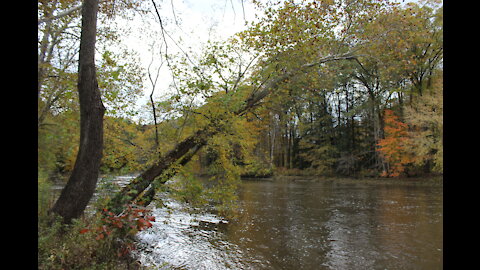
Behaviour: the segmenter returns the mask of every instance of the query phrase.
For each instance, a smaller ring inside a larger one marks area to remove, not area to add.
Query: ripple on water
[[[319,182],[315,183],[261,182],[243,182],[240,197],[242,204],[239,219],[222,226],[217,225],[224,220],[211,213],[194,213],[186,210],[186,205],[162,195],[166,208],[152,208],[156,220],[151,228],[137,234],[138,244],[137,257],[141,263],[156,269],[289,269],[442,269],[442,233],[442,188],[431,189],[390,185],[364,185],[360,183],[350,186]],[[120,178],[123,184],[129,180]]]

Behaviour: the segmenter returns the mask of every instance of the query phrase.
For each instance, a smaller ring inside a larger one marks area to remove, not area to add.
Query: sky
[[[179,46],[189,54],[200,53],[201,45],[209,39],[225,39],[242,30],[246,29],[245,20],[250,21],[254,19],[255,10],[250,0],[244,0],[243,8],[240,0],[155,0],[160,16],[167,32],[175,41],[175,44],[167,35],[168,47],[168,53],[180,52]],[[146,1],[152,12],[147,15],[135,17],[133,21],[120,21],[119,24],[130,27],[131,32],[122,38],[122,43],[130,49],[137,52],[142,66],[147,69],[151,62],[151,71],[154,76],[160,63],[158,55],[152,59],[152,48],[157,48],[164,42],[161,36],[161,29],[151,1]],[[161,68],[154,94],[155,101],[167,94],[172,76],[165,62]],[[139,101],[139,106],[149,103],[149,96],[152,90],[152,85],[146,76],[144,82],[144,95]],[[158,53],[158,48],[153,53]]]

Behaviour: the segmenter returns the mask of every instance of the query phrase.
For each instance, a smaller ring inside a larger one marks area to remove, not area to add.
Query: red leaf
[[[102,233],[100,233],[96,238],[96,240],[103,239],[104,238],[104,234]]]

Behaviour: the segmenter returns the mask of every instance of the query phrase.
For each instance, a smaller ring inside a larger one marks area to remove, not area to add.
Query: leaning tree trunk
[[[180,162],[180,164],[185,163],[191,158],[190,154],[194,154],[199,149],[208,142],[208,139],[222,130],[212,125],[199,130],[189,137],[188,137],[178,144],[169,152],[163,156],[143,173],[133,180],[113,197],[109,202],[107,207],[112,213],[119,214],[125,206],[137,200],[145,202],[150,202],[154,192],[152,189],[147,190],[156,178],[162,174],[167,173],[168,177],[172,177],[176,171],[167,172],[173,164]],[[299,68],[290,72],[286,72],[279,76],[272,79],[260,87],[258,91],[254,91],[245,101],[243,107],[233,113],[238,116],[244,115],[247,111],[258,105],[260,101],[270,94],[279,84],[287,79],[304,72],[311,68],[330,61],[347,60],[357,59],[349,53],[341,55],[328,56],[313,63],[306,64]],[[142,200],[141,198],[143,194],[147,194],[148,200]],[[163,184],[167,179],[161,179]]]
[[[103,146],[103,118],[105,110],[98,87],[94,57],[95,51],[98,0],[85,0],[82,9],[82,21],[81,36],[79,56],[79,71],[77,84],[78,88],[80,105],[80,138],[79,149],[74,167],[71,175],[59,198],[56,202],[51,211],[61,216],[64,223],[69,223],[73,219],[81,216],[87,205],[93,195],[97,182]]]

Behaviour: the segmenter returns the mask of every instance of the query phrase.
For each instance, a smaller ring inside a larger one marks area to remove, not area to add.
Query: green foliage
[[[106,173],[122,173],[124,174],[141,170],[144,166],[145,160],[148,159],[154,141],[145,141],[148,134],[149,130],[144,130],[138,125],[130,120],[122,118],[109,117],[107,116],[104,120],[104,146],[101,171],[102,170]]]
[[[136,115],[135,103],[142,94],[143,83],[142,81],[145,74],[144,70],[139,64],[138,56],[126,50],[118,54],[105,50],[102,55],[99,66],[98,79],[99,88],[102,94],[102,101],[106,109],[106,115],[127,117]]]
[[[184,56],[178,58],[173,66],[173,69],[176,80],[175,87],[178,94],[172,96],[172,101],[179,103],[178,107],[183,108],[190,105],[194,99],[200,99],[209,103],[219,101],[217,93],[221,92],[228,95],[223,96],[221,104],[226,105],[227,100],[232,99],[241,99],[242,94],[237,93],[241,87],[245,85],[246,78],[255,59],[251,52],[237,38],[233,37],[226,41],[209,41],[204,45],[200,55],[194,59]],[[201,105],[205,102],[197,102]],[[233,111],[232,107],[229,111]]]
[[[81,20],[80,11],[75,11],[59,18],[45,22],[39,22],[38,38],[39,42],[38,55],[39,60],[38,71],[39,98],[38,103],[38,157],[39,169],[49,173],[66,173],[72,170],[78,150],[79,130],[79,105],[77,89],[78,53]],[[102,57],[97,58],[97,75],[103,102],[107,109],[106,114],[125,117],[132,117],[135,113],[135,104],[141,93],[143,71],[139,64],[139,59],[127,49],[118,49],[115,53],[108,49],[117,44],[118,32],[123,30],[110,26],[107,20],[113,17],[112,9],[108,12],[106,6],[111,6],[112,1],[107,1],[100,4],[100,8],[96,49]],[[56,14],[61,14],[75,6],[81,5],[81,1],[73,0],[65,1],[39,1],[38,6],[40,21]],[[138,1],[116,1],[115,10],[115,15],[124,14],[131,10],[140,8]]]
[[[202,206],[207,202],[205,198],[204,189],[202,182],[197,178],[183,169],[180,176],[170,185],[174,198],[185,202],[195,207]]]
[[[242,167],[241,177],[261,178],[272,177],[274,173],[274,168],[265,163],[261,160],[258,158],[254,158],[254,160],[250,163]]]
[[[208,173],[210,175],[208,182],[210,187],[205,191],[208,199],[212,201],[220,215],[227,217],[233,217],[237,208],[237,191],[240,180],[240,176],[241,170],[239,166],[235,164],[235,160],[237,160],[238,156],[236,156],[233,145],[235,137],[228,137],[222,134],[212,137],[207,146],[207,150],[212,154],[213,158],[208,166]]]
[[[383,110],[397,106],[400,112],[407,109],[412,102],[418,101],[416,108],[427,101],[418,97],[428,90],[435,72],[442,69],[441,64],[443,56],[443,10],[438,1],[426,1],[419,3],[410,3],[404,6],[386,1],[363,0],[359,1],[337,1],[319,3],[315,1],[279,1],[267,6],[257,3],[265,13],[250,28],[239,35],[241,40],[260,53],[261,58],[252,77],[253,82],[260,82],[269,77],[276,77],[325,56],[349,51],[356,55],[358,61],[328,63],[281,82],[264,105],[277,120],[273,121],[271,115],[261,114],[263,124],[268,127],[262,133],[262,153],[269,153],[271,161],[278,167],[312,168],[323,174],[340,173],[354,175],[362,171],[367,174],[380,170],[385,163],[374,147],[383,138],[385,121],[382,114]],[[416,134],[416,145],[423,139],[423,147],[417,149],[424,165],[433,161],[432,156],[438,154],[436,164],[441,164],[440,159],[441,148],[432,144],[439,144],[438,135]]]
[[[79,133],[79,117],[78,112],[73,111],[71,112],[67,112],[57,115],[49,115],[45,120],[45,126],[39,129],[38,136],[38,161],[39,169],[48,174],[55,172],[64,172],[72,170],[78,149]]]
[[[333,170],[335,165],[337,161],[338,152],[334,146],[328,144],[319,146],[308,144],[307,142],[301,141],[300,146],[309,149],[299,155],[310,163],[312,168],[314,169],[318,175],[332,175],[334,171]]]
[[[37,190],[38,198],[38,203],[37,207],[38,213],[38,217],[46,217],[48,211],[53,205],[53,197],[52,186],[51,182],[48,181],[48,177],[46,173],[44,171],[40,170],[39,170],[38,175],[38,192]]]

